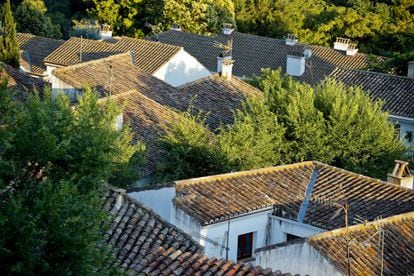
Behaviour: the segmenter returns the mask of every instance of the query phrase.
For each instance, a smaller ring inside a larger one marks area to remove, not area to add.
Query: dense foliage
[[[3,33],[0,37],[0,60],[16,68],[19,68],[20,49],[19,49],[16,37],[16,26],[11,9],[10,0],[7,0],[3,6],[1,20],[3,24]]]
[[[107,274],[113,269],[109,266],[108,251],[102,241],[107,216],[102,209],[102,198],[108,179],[115,174],[124,174],[132,157],[141,155],[142,145],[131,145],[131,134],[128,128],[118,131],[113,124],[119,110],[111,101],[98,103],[96,94],[89,90],[85,90],[76,109],[71,108],[67,97],[63,96],[53,100],[47,92],[42,99],[37,95],[30,96],[26,103],[11,100],[10,93],[3,82],[0,89],[0,275],[16,274],[27,275],[74,275]]]
[[[392,166],[394,159],[403,158],[404,147],[394,134],[394,128],[386,113],[382,111],[380,102],[374,102],[358,87],[346,87],[341,83],[329,78],[315,88],[281,75],[281,70],[264,70],[263,75],[254,81],[264,91],[264,98],[249,99],[241,110],[235,112],[235,121],[233,125],[220,127],[215,136],[195,117],[185,112],[184,116],[192,119],[191,130],[186,130],[187,122],[176,121],[163,139],[170,153],[160,172],[172,171],[176,173],[167,175],[172,179],[193,177],[217,173],[311,160],[317,160],[352,171],[379,178],[384,178],[386,173]],[[204,165],[212,163],[220,164],[218,166]]]
[[[52,23],[51,19],[46,13],[47,9],[43,0],[25,0],[16,8],[15,15],[17,26],[17,31],[23,33],[29,33],[45,37],[56,38],[61,38],[62,34],[60,30],[60,26]]]

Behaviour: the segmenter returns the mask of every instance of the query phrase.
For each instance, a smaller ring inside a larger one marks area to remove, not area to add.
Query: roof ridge
[[[195,178],[174,181],[176,189],[180,189],[188,185],[197,184],[202,182],[216,180],[220,179],[235,178],[235,177],[251,175],[259,173],[273,172],[286,169],[291,169],[303,166],[314,164],[313,161],[304,161],[298,163],[281,165],[249,170],[240,171],[220,174],[214,175]]]
[[[155,41],[138,38],[131,37],[125,36],[121,36],[121,39],[117,41],[114,45],[116,46],[116,44],[117,44],[123,40],[129,40],[138,41],[143,43],[155,45],[158,44],[158,45],[161,44],[166,47],[178,49],[184,49],[182,48],[184,47],[180,46],[158,42]]]
[[[69,70],[75,69],[81,67],[87,66],[88,65],[101,63],[106,61],[111,60],[117,59],[126,56],[124,57],[129,56],[129,52],[125,52],[125,53],[116,54],[108,56],[108,57],[92,60],[84,62],[77,63],[77,64],[70,65],[63,67],[61,67],[54,69],[58,72],[63,72]],[[133,66],[132,64],[131,62],[131,66]]]
[[[317,167],[324,167],[337,171],[345,173],[345,174],[355,176],[355,177],[364,179],[371,182],[372,183],[378,185],[387,185],[394,188],[407,191],[414,193],[412,189],[404,187],[402,187],[392,183],[378,179],[367,176],[347,170],[330,165],[323,163],[319,161],[312,161],[315,165]]]
[[[349,231],[349,232],[356,231],[372,226],[378,226],[382,224],[388,224],[399,221],[409,219],[414,219],[414,212],[407,212],[409,213],[405,213],[372,221],[355,225],[350,226],[332,230],[317,234],[311,236],[307,238],[306,239],[306,240],[311,241],[322,239],[328,237],[334,237],[340,235]]]
[[[344,71],[351,71],[364,73],[368,74],[384,76],[394,78],[399,78],[413,81],[414,83],[414,79],[410,78],[406,76],[395,75],[379,72],[371,71],[367,70],[355,69],[350,69],[343,67],[341,67],[337,66],[332,72],[329,76],[334,76],[335,73],[341,70]]]

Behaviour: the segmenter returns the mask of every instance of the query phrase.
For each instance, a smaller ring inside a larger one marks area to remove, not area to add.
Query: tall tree
[[[2,19],[4,29],[4,33],[0,38],[0,60],[16,68],[19,68],[19,62],[20,52],[16,36],[16,26],[11,9],[10,0],[7,0],[3,6]]]
[[[72,110],[67,97],[63,96],[53,100],[47,92],[41,101],[39,95],[30,96],[26,104],[12,101],[4,83],[0,87],[0,264],[0,275],[19,274],[26,275],[105,275],[112,272],[110,254],[105,245],[103,236],[107,217],[102,208],[102,199],[109,178],[127,166],[132,156],[142,154],[142,144],[130,145],[132,137],[129,129],[117,130],[113,123],[119,110],[112,102],[98,103],[96,94],[89,90],[85,91],[76,109]]]

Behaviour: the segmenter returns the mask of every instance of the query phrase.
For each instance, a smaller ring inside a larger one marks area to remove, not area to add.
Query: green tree
[[[20,52],[16,37],[16,25],[12,13],[10,4],[10,0],[7,0],[3,6],[2,19],[4,29],[4,33],[0,38],[0,60],[16,68],[19,68],[19,62]]]
[[[17,8],[15,12],[16,17],[17,29],[20,32],[25,33],[29,33],[45,37],[56,38],[61,38],[62,34],[58,25],[53,24],[50,17],[46,14],[47,10],[43,0],[24,0]]]
[[[165,159],[157,168],[157,177],[159,181],[174,180],[195,177],[212,174],[219,173],[224,170],[223,161],[213,133],[209,131],[205,125],[205,118],[200,115],[195,116],[191,114],[191,110],[180,114],[170,125],[164,126],[165,134],[161,140],[167,152]]]
[[[234,125],[222,126],[221,130],[217,136],[217,139],[221,154],[226,157],[226,171],[237,170],[242,170],[265,167],[280,164],[287,153],[286,141],[284,136],[285,132],[285,128],[279,123],[276,115],[270,111],[264,100],[255,98],[256,99],[250,99],[244,104],[242,109],[234,111]]]
[[[394,134],[394,127],[388,119],[388,114],[382,111],[382,102],[374,102],[359,87],[349,87],[329,78],[315,88],[297,81],[288,76],[283,76],[280,70],[266,70],[252,82],[264,91],[263,99],[252,99],[245,103],[244,107],[234,113],[234,125],[222,126],[215,135],[208,131],[203,122],[185,112],[185,114],[192,122],[176,121],[171,129],[163,139],[167,146],[169,158],[163,165],[161,173],[170,172],[171,179],[186,178],[236,170],[243,170],[274,165],[299,162],[307,160],[317,160],[352,171],[379,178],[385,178],[385,173],[392,167],[394,159],[403,159],[406,149]]]
[[[0,274],[5,275],[16,274],[39,275],[73,275],[108,274],[112,271],[110,255],[103,238],[107,216],[102,209],[102,200],[108,179],[115,173],[119,173],[121,167],[127,166],[131,157],[142,153],[142,144],[131,145],[132,137],[128,128],[120,131],[116,129],[113,122],[120,110],[111,101],[98,103],[96,94],[87,89],[82,96],[76,109],[72,109],[66,96],[60,96],[56,99],[52,99],[49,93],[44,93],[42,101],[38,95],[29,96],[27,103],[16,102],[12,100],[4,82],[0,87],[0,254]]]

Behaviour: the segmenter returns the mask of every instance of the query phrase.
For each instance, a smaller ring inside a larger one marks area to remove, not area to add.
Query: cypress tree
[[[16,68],[19,68],[19,58],[20,52],[17,41],[16,36],[16,25],[12,13],[11,9],[10,0],[7,0],[4,5],[3,10],[2,19],[4,28],[4,32],[0,39],[0,60]]]

